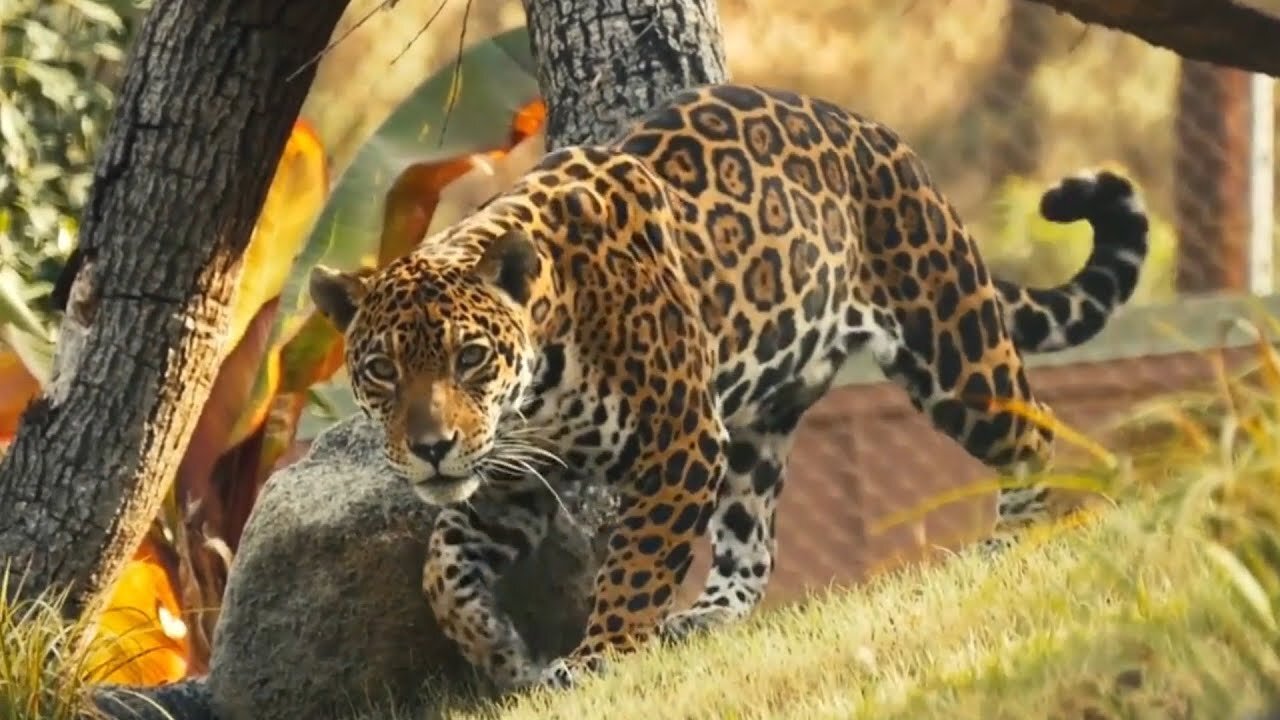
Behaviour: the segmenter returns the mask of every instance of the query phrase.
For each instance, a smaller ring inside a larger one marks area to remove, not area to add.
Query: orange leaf
[[[405,254],[423,239],[440,199],[440,192],[449,183],[470,171],[474,166],[474,156],[468,155],[435,162],[424,162],[411,165],[399,174],[386,195],[384,207],[384,218],[377,263],[381,267]]]
[[[38,381],[27,369],[20,357],[12,350],[0,350],[0,445],[7,444],[13,437],[16,432],[19,419],[24,410],[40,389]]]
[[[89,662],[92,681],[150,686],[176,681],[186,676],[190,649],[185,625],[169,571],[157,552],[153,538],[147,535],[125,569],[100,620]]]
[[[537,133],[544,127],[546,119],[546,105],[540,98],[536,98],[516,112],[513,118],[510,136],[508,142],[509,147],[514,147],[527,138]]]
[[[478,162],[500,159],[521,142],[536,133],[545,125],[546,109],[542,99],[535,99],[515,112],[512,118],[510,131],[505,146],[494,148],[484,152],[437,161],[412,164],[397,176],[385,198],[383,225],[377,264],[381,267],[408,252],[424,238],[441,197],[441,192],[447,185],[475,168]]]
[[[319,216],[328,194],[328,170],[323,147],[313,129],[304,120],[298,119],[285,145],[252,235],[242,259],[243,266],[233,305],[226,348],[233,348],[263,304],[280,294],[293,268],[295,258],[303,247],[313,223]]]

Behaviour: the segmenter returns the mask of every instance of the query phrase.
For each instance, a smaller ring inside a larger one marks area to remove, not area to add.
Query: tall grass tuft
[[[61,613],[65,592],[30,600],[8,601],[18,595],[16,586],[21,583],[6,566],[0,573],[0,720],[69,720],[94,717],[87,693],[88,661],[90,645],[87,641],[92,629],[84,623],[68,622]]]
[[[116,652],[102,652],[104,643],[125,643],[129,649],[137,644],[128,630],[115,636],[98,638],[96,623],[91,620],[67,620],[61,612],[66,599],[65,592],[55,592],[33,599],[11,600],[20,596],[22,579],[15,576],[8,565],[0,569],[0,720],[99,720],[109,717],[93,702],[94,680],[110,675],[119,668],[113,663],[130,663],[139,656]],[[168,717],[163,708],[129,688],[117,688],[115,696],[139,699],[144,706],[153,707],[159,717]],[[105,667],[99,657],[115,658]]]

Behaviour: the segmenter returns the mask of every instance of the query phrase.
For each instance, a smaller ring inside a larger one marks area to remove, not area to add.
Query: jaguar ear
[[[350,273],[337,271],[318,264],[312,270],[309,277],[309,294],[318,311],[332,322],[339,331],[345,332],[355,314],[357,308],[367,292],[366,280],[371,271],[365,270]]]
[[[539,260],[532,240],[525,234],[515,230],[511,230],[493,239],[474,268],[475,274],[499,288],[520,304],[528,302],[531,292],[531,285],[538,272]]]

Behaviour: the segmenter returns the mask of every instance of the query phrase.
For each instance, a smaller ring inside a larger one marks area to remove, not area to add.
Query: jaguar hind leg
[[[708,527],[712,548],[712,561],[702,592],[689,609],[670,614],[662,623],[661,634],[666,640],[679,640],[698,632],[734,623],[748,616],[762,599],[773,569],[776,546],[775,523],[777,501],[782,489],[785,466],[792,443],[791,429],[772,431],[731,429],[726,458],[726,474]]]
[[[1053,455],[1054,433],[1009,405],[1010,401],[1048,417],[1052,412],[1032,394],[1018,351],[997,317],[998,302],[989,284],[961,299],[952,323],[911,323],[912,315],[904,312],[891,320],[891,327],[877,329],[879,350],[875,358],[886,376],[906,389],[914,406],[928,417],[932,425],[962,446],[970,455],[1001,474],[1002,486],[998,493],[995,524],[991,534],[980,542],[980,550],[996,553],[1014,541],[1022,529],[1049,518],[1049,488],[1029,481],[1025,477],[1050,465]]]

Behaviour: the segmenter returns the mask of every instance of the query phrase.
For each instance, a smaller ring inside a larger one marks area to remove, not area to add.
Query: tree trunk
[[[1031,0],[1070,14],[1082,21],[1127,32],[1155,45],[1169,49],[1187,58],[1280,77],[1280,18],[1239,0]]]
[[[59,341],[54,379],[24,415],[17,437],[0,464],[0,556],[27,576],[17,594],[28,599],[50,589],[68,590],[67,617],[96,612],[159,507],[210,390],[223,352],[228,309],[239,273],[239,264],[283,146],[310,85],[315,65],[307,65],[326,44],[348,0],[156,0],[134,44],[108,138],[96,165],[93,187],[81,221],[81,240]]]
[[[548,151],[567,145],[603,141],[666,96],[693,85],[726,81],[727,75],[718,10],[715,0],[655,0],[643,3],[614,0],[524,0],[524,4],[540,88],[548,109],[546,131]]]

